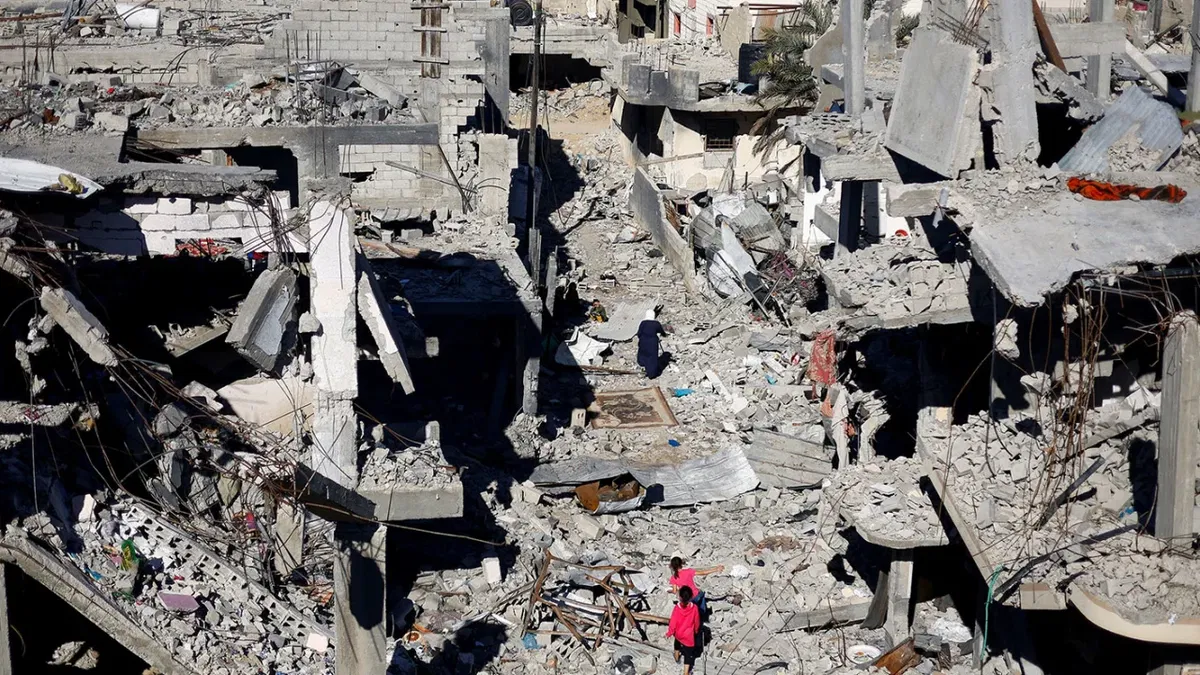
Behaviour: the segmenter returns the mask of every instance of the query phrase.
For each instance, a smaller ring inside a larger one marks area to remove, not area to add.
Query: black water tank
[[[533,9],[528,0],[509,0],[508,6],[510,10],[510,18],[512,26],[531,26],[534,22],[534,14]]]
[[[757,84],[759,78],[751,74],[751,66],[757,61],[762,59],[766,54],[766,43],[743,43],[739,48],[738,71],[738,81],[744,83]]]

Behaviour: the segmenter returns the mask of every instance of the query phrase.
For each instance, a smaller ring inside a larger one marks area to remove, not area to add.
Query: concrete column
[[[335,533],[337,548],[334,560],[334,609],[337,644],[336,657],[336,675],[378,675],[386,672],[390,659],[387,648],[386,621],[386,542],[387,528],[379,525],[343,523],[337,526]]]
[[[1200,112],[1200,24],[1200,20],[1196,19],[1200,16],[1200,0],[1194,0],[1192,15],[1189,31],[1192,47],[1191,64],[1189,73],[1186,106],[1186,110],[1193,112]]]
[[[865,107],[865,24],[863,16],[864,0],[844,0],[841,4],[840,22],[843,32],[843,88],[846,112],[852,115],[860,115]]]
[[[286,577],[303,563],[303,550],[305,513],[304,509],[297,509],[294,505],[281,501],[276,504],[275,521],[273,532],[275,543],[274,567],[281,576]]]
[[[318,202],[313,207],[309,225],[311,240],[310,291],[311,312],[321,324],[321,331],[312,337],[311,352],[315,388],[313,426],[313,446],[310,460],[312,469],[345,487],[352,488],[357,485],[357,424],[353,401],[357,395],[357,272],[355,244],[351,219],[346,212],[326,202]]]
[[[863,195],[863,181],[844,181],[841,186],[839,224],[836,255],[848,253],[857,250],[862,227]]]
[[[9,621],[7,599],[6,572],[7,566],[0,562],[0,675],[13,675],[11,652],[9,637],[10,630]]]
[[[1040,49],[1034,21],[1033,6],[1030,2],[1013,1],[992,4],[995,14],[994,25],[996,29],[993,41],[993,99],[1001,117],[994,127],[995,142],[994,149],[997,160],[1003,164],[1010,164],[1024,157],[1036,158],[1040,150],[1034,81],[1032,72],[1033,64]]]
[[[870,237],[883,237],[884,233],[882,225],[880,202],[880,181],[865,181],[863,185],[862,222],[862,230]]]
[[[520,375],[516,382],[517,392],[521,399],[523,413],[536,416],[538,408],[538,397],[542,342],[541,336],[542,318],[539,305],[527,306],[528,318],[522,317],[517,319],[515,342],[516,347],[517,371]]]
[[[1195,476],[1196,448],[1200,441],[1200,352],[1200,324],[1190,311],[1174,317],[1169,328],[1162,357],[1163,369],[1162,401],[1158,455],[1158,485],[1155,509],[1155,535],[1160,538],[1191,536],[1194,531],[1192,519],[1195,490]]]
[[[909,615],[912,592],[914,565],[912,549],[893,549],[888,580],[888,610],[885,628],[894,646],[908,638],[911,630]]]
[[[1111,88],[1111,71],[1112,57],[1110,53],[1087,57],[1087,89],[1102,103],[1106,103],[1109,99]],[[1089,19],[1091,23],[1111,22],[1115,20],[1115,0],[1089,0]]]

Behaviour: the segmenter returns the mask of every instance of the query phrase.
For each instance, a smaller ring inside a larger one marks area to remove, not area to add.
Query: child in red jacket
[[[682,658],[684,666],[682,675],[690,675],[699,651],[698,641],[700,626],[700,616],[698,607],[692,602],[693,594],[691,588],[687,586],[681,586],[678,591],[679,601],[674,608],[671,615],[666,636],[675,638],[674,647],[675,657],[677,662]]]

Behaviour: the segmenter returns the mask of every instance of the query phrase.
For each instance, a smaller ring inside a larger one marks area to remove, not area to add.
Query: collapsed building
[[[320,673],[651,672],[675,667],[663,630],[673,605],[665,567],[673,556],[716,571],[701,580],[711,607],[701,664],[703,672],[927,673],[1188,672],[1200,666],[1195,535],[1200,523],[1196,290],[1200,180],[1195,57],[1186,3],[1092,3],[1086,20],[1065,3],[840,2],[834,24],[805,53],[820,90],[815,101],[777,110],[756,96],[764,30],[787,27],[802,3],[549,3],[414,2],[409,6],[300,0],[287,6],[162,3],[12,7],[1,18],[7,118],[0,144],[0,299],[5,345],[0,356],[0,442],[5,495],[0,556],[0,673],[45,669]],[[638,325],[650,310],[668,327],[662,376],[650,382],[636,365]],[[607,308],[601,322],[585,318],[593,298]]]

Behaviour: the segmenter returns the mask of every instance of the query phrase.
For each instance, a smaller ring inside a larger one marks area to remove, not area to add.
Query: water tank
[[[534,13],[531,4],[526,0],[509,0],[508,5],[510,12],[510,18],[512,26],[531,26],[534,22]]]
[[[739,47],[738,70],[738,81],[743,83],[758,84],[758,77],[751,75],[751,65],[764,57],[766,53],[766,47],[765,43],[744,43]]]

